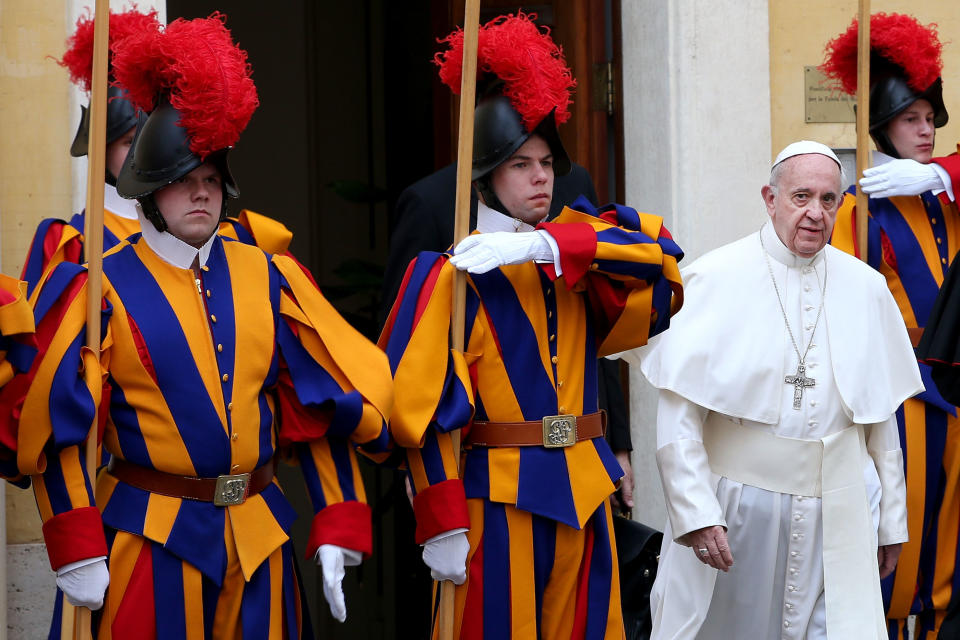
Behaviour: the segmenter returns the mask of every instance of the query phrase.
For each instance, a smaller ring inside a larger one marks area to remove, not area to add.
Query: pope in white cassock
[[[657,457],[669,515],[658,575],[651,596],[654,639],[813,639],[850,640],[887,638],[878,579],[893,569],[907,535],[903,468],[895,414],[900,403],[924,389],[904,323],[881,275],[850,256],[827,245],[843,190],[841,163],[827,146],[804,140],[790,145],[778,155],[762,194],[770,219],[758,232],[706,254],[683,271],[686,302],[669,329],[641,352],[643,374],[660,390],[657,423]]]

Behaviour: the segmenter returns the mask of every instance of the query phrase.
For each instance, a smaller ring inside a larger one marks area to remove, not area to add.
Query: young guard
[[[573,81],[558,46],[523,13],[494,19],[479,30],[479,96],[475,114],[473,179],[481,196],[476,233],[461,241],[453,256],[424,251],[409,268],[381,339],[394,372],[398,400],[390,423],[393,436],[405,450],[415,495],[416,537],[435,578],[457,583],[455,635],[464,638],[622,638],[623,629],[609,499],[622,472],[603,436],[604,419],[597,409],[597,358],[643,344],[649,336],[664,330],[680,302],[679,251],[658,217],[613,204],[598,211],[582,198],[551,222],[542,223],[550,208],[553,178],[571,167],[555,126],[566,120]],[[447,340],[452,315],[452,280],[456,269],[468,271],[465,352],[452,351]],[[456,92],[460,85],[463,33],[458,30],[445,39],[450,49],[437,55],[442,80]],[[465,450],[459,475],[450,432],[462,428]]]
[[[173,21],[166,29],[131,36],[114,52],[114,73],[136,107],[151,114],[141,122],[116,184],[120,196],[137,198],[141,231],[104,255],[101,354],[98,361],[83,346],[88,273],[83,266],[62,262],[39,289],[35,313],[43,338],[23,407],[17,454],[21,470],[32,475],[51,564],[58,574],[58,584],[72,604],[102,610],[94,619],[97,638],[312,638],[288,536],[295,515],[275,479],[277,457],[288,456],[300,462],[315,510],[306,554],[323,568],[324,594],[335,618],[347,616],[341,584],[345,566],[358,564],[371,550],[371,522],[353,448],[360,443],[375,449],[384,445],[392,392],[386,357],[339,316],[294,261],[215,234],[225,214],[225,200],[239,193],[226,159],[259,102],[244,51],[235,46],[220,14],[205,19]],[[82,461],[85,435],[93,423],[94,408],[99,407],[103,447],[113,456],[110,465],[96,479],[87,477]],[[85,385],[81,371],[94,366],[103,384]]]
[[[863,189],[872,195],[868,202],[868,264],[883,274],[903,317],[915,347],[919,342],[950,264],[960,247],[960,218],[951,193],[944,190],[944,179],[949,182],[948,171],[932,160],[936,129],[947,124],[948,116],[942,97],[941,45],[934,25],[923,26],[912,15],[876,14],[871,17],[870,133],[878,149],[866,174],[889,172],[887,177],[864,177]],[[956,480],[960,475],[960,422],[955,404],[945,399],[931,380],[929,365],[919,364],[926,390],[905,402],[897,414],[906,473],[909,540],[904,544],[895,572],[882,583],[890,637],[905,640],[908,634],[907,617],[917,616],[915,639],[929,640],[937,637],[948,607],[960,591],[960,573],[956,570],[960,540],[960,490]],[[857,21],[828,45],[824,69],[849,93],[855,93],[857,78]],[[855,238],[855,188],[851,185],[839,209],[831,243],[847,253],[859,255]],[[909,193],[902,190],[905,180],[917,187]]]

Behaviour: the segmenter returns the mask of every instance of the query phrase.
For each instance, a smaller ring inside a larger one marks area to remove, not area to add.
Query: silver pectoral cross
[[[784,378],[784,383],[794,385],[793,409],[798,410],[801,408],[801,404],[804,387],[811,387],[815,386],[815,379],[805,377],[805,366],[802,362],[798,364],[796,375],[789,375]]]

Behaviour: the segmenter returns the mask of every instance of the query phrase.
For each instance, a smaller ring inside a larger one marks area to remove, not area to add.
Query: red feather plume
[[[935,23],[923,27],[912,15],[878,13],[871,16],[870,27],[871,53],[882,57],[903,69],[908,85],[917,92],[925,91],[941,74],[942,68],[941,52],[942,48]],[[824,63],[818,68],[835,81],[838,87],[848,94],[855,94],[857,89],[857,40],[858,23],[855,17],[847,30],[827,44]]]
[[[158,98],[165,93],[169,94],[171,104],[180,114],[179,124],[186,129],[191,141],[190,150],[203,159],[211,153],[234,145],[247,125],[259,102],[246,52],[233,42],[230,32],[225,25],[226,15],[216,12],[207,18],[190,20],[176,19],[160,33],[143,33],[126,39],[118,46],[114,59],[114,74],[117,84],[124,87],[135,106],[147,112],[153,109]]]
[[[62,58],[56,62],[68,70],[71,82],[81,87],[85,91],[89,93],[92,75],[93,57],[94,20],[88,7],[86,14],[78,19],[75,32],[67,41],[67,49]],[[145,32],[157,32],[161,26],[155,10],[145,13],[138,12],[134,4],[131,9],[122,13],[109,12],[109,55],[111,59],[117,43],[132,35]]]
[[[570,119],[571,91],[575,88],[576,82],[565,62],[562,50],[550,37],[548,28],[535,25],[536,14],[519,13],[515,16],[511,14],[493,19],[479,28],[477,61],[478,75],[484,72],[494,74],[505,82],[503,93],[509,98],[513,107],[520,113],[528,130],[535,128],[552,109],[556,108],[555,118],[558,125]],[[438,42],[447,44],[449,49],[436,53],[433,60],[439,67],[440,78],[456,94],[460,93],[464,34],[460,28]]]

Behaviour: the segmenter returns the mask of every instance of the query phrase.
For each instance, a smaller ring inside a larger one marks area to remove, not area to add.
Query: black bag
[[[620,580],[621,604],[627,640],[647,640],[650,635],[652,623],[649,596],[656,575],[663,533],[627,517],[616,515],[612,518],[617,549]]]

